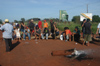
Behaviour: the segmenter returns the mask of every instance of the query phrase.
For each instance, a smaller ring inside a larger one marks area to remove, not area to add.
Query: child
[[[71,32],[67,26],[65,30],[65,34],[66,40],[64,41],[69,41],[67,40],[71,41]]]
[[[15,34],[17,39],[18,39],[19,42],[20,40],[20,30],[17,26],[14,31]]]
[[[35,36],[36,40],[38,35],[40,40],[41,36],[41,31],[37,25],[36,29],[36,33]]]

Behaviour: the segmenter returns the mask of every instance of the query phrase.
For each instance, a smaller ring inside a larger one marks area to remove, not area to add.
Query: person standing
[[[50,20],[51,30],[52,35],[54,32],[54,24],[53,20]]]
[[[54,40],[56,36],[55,31],[56,26],[54,24],[53,20],[50,20],[51,32],[52,37]]]
[[[14,31],[17,41],[20,41],[20,36],[21,38],[20,34],[20,30],[17,26]]]
[[[3,37],[5,40],[6,48],[6,52],[10,52],[10,51],[12,44],[12,39],[13,27],[10,23],[9,25],[9,20],[7,19],[5,19],[5,23],[1,28],[1,29],[3,32]]]
[[[87,19],[87,21],[84,25],[85,29],[85,38],[83,44],[84,45],[85,41],[88,47],[91,40],[91,28],[90,19]]]
[[[39,20],[38,25],[39,29],[42,29],[42,23],[40,19]]]
[[[48,28],[48,22],[47,24],[46,20],[44,20],[44,29],[47,28]]]
[[[30,29],[30,30],[31,35],[32,37],[35,31],[35,24],[33,23],[33,19],[30,20],[32,21],[30,21],[28,26]]]
[[[100,37],[100,22],[97,27],[97,31],[96,34],[99,34],[99,38],[98,36],[99,39]]]
[[[48,29],[48,22],[47,24],[46,20],[44,20],[44,29],[41,31],[43,32],[47,31],[45,30]]]
[[[84,39],[85,29],[84,24],[86,23],[86,19],[84,19],[81,25],[82,27],[83,37]]]
[[[23,34],[25,29],[25,25],[23,21],[22,21],[20,25],[21,36],[21,40],[23,38]]]

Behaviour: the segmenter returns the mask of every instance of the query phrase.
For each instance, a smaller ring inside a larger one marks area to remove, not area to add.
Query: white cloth
[[[98,29],[99,27],[99,34],[100,32],[100,22],[97,27]]]
[[[60,40],[63,40],[63,35],[60,35]]]
[[[20,38],[20,29],[15,29],[16,37],[19,38]]]

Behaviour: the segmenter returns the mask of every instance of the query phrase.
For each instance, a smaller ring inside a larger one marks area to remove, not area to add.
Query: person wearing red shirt
[[[41,23],[40,18],[38,24],[39,29],[42,29],[42,21]]]

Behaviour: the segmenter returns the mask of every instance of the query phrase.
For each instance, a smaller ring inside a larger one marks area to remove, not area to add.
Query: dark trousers
[[[80,35],[79,34],[75,34],[74,37],[74,39],[77,43],[80,39]]]
[[[6,48],[6,52],[9,52],[11,48],[12,44],[12,39],[5,39]]]
[[[51,28],[51,33],[54,33],[54,28]]]

